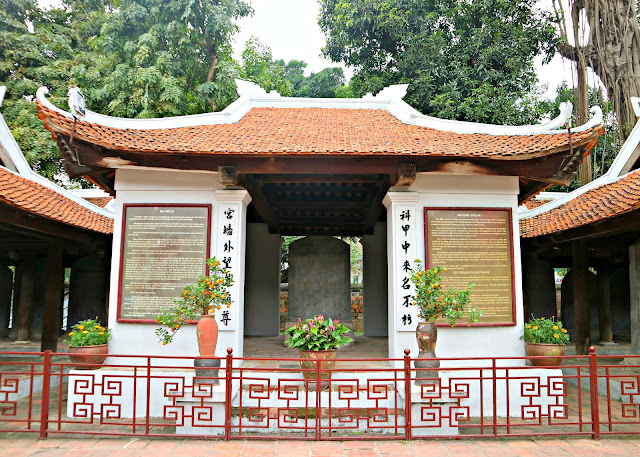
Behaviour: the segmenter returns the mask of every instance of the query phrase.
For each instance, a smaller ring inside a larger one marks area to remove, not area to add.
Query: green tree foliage
[[[50,133],[42,128],[42,122],[37,119],[34,98],[36,90],[43,85],[52,89],[51,98],[64,107],[68,87],[81,84],[89,87],[99,75],[94,68],[100,65],[100,58],[89,51],[81,37],[81,30],[73,26],[66,11],[61,9],[42,11],[34,0],[0,0],[0,85],[7,85],[7,94],[3,106],[3,115],[31,166],[42,175],[52,180],[60,172],[59,153]]]
[[[376,93],[389,84],[410,83],[405,100],[423,113],[445,118],[493,123],[517,124],[535,122],[547,110],[547,105],[539,101],[532,58],[542,53],[549,54],[555,45],[554,30],[548,15],[535,9],[535,0],[321,0],[320,25],[326,36],[325,56],[354,67],[355,73],[349,84],[353,95],[361,96],[368,92]]]
[[[253,36],[245,43],[245,48],[242,53],[242,65],[239,73],[242,79],[254,82],[268,92],[274,90],[283,96],[292,96],[292,83],[287,79],[285,69],[281,62],[283,61],[274,61],[270,48],[265,44],[260,42],[257,37]]]
[[[204,0],[199,2],[179,0],[112,0],[114,8],[105,15],[98,35],[90,38],[91,45],[97,52],[108,57],[108,67],[102,88],[91,94],[100,111],[111,115],[129,117],[158,117],[198,113],[223,109],[236,98],[233,80],[233,62],[231,58],[231,38],[237,30],[235,21],[253,12],[248,4],[241,0]]]

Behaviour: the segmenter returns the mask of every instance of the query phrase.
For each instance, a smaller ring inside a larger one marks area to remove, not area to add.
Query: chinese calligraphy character
[[[411,299],[411,295],[406,295],[403,297],[403,301],[402,306],[407,307],[408,309],[409,305],[409,300]]]
[[[226,217],[226,219],[232,219],[234,211],[233,209],[229,208],[228,209],[224,211],[224,213]]]
[[[412,245],[406,241],[404,241],[404,242],[401,246],[401,247],[405,252],[406,255],[408,252],[408,248]]]
[[[405,238],[408,234],[408,230],[410,229],[410,225],[409,224],[401,226],[401,228],[404,232],[405,234]]]
[[[403,264],[402,270],[403,268],[404,272],[412,271],[412,269],[408,260],[405,260]]]
[[[231,224],[226,225],[228,226],[223,226],[223,235],[227,235],[231,236],[233,234],[233,230]]]
[[[229,317],[229,311],[226,311],[226,310],[222,312],[222,316],[221,321],[225,324],[223,325],[228,326],[229,321],[231,320]]]
[[[228,269],[230,268],[230,264],[232,260],[232,258],[231,257],[227,257],[225,256],[222,261],[225,265],[225,268]]]
[[[409,221],[410,219],[410,210],[406,210],[401,212],[400,219],[404,221],[405,220]]]
[[[402,319],[403,325],[411,325],[412,321],[411,315],[407,314],[406,314],[402,316]]]
[[[224,252],[230,252],[234,249],[231,244],[231,241],[227,241],[226,243],[225,241],[223,248]]]
[[[403,283],[401,287],[406,290],[410,288],[409,279],[410,278],[407,277],[403,278]]]

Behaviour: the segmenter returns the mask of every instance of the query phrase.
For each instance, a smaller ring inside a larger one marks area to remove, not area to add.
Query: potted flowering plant
[[[292,348],[299,349],[300,353],[301,363],[307,388],[316,388],[316,362],[320,361],[321,368],[331,369],[335,367],[335,362],[337,350],[341,345],[350,343],[353,339],[345,334],[351,330],[337,320],[326,319],[320,314],[304,321],[300,319],[298,323],[284,332],[290,336],[285,342]],[[321,389],[328,387],[329,382],[322,379],[328,379],[330,373],[324,370],[321,374]]]
[[[87,319],[79,322],[74,325],[69,333],[69,356],[72,362],[78,364],[75,368],[84,369],[89,369],[93,367],[87,365],[98,365],[104,363],[108,353],[108,341],[111,335],[109,329],[101,325],[96,315],[96,319]]]
[[[536,319],[533,315],[530,320],[524,325],[523,334],[520,338],[525,340],[525,348],[527,356],[546,356],[539,358],[533,358],[529,359],[532,365],[537,366],[556,366],[561,364],[566,349],[566,345],[570,339],[567,331],[563,326],[562,322],[553,317],[549,319],[542,317]]]
[[[162,310],[156,317],[157,322],[163,326],[157,328],[155,333],[159,340],[164,345],[171,343],[176,333],[186,324],[191,323],[197,320],[196,332],[199,354],[202,359],[195,359],[196,376],[200,377],[210,373],[213,378],[217,377],[217,369],[220,365],[220,360],[214,358],[218,339],[218,325],[214,315],[216,311],[230,308],[232,302],[228,289],[233,283],[233,276],[226,269],[221,267],[221,262],[213,257],[206,260],[209,274],[200,276],[197,283],[186,286],[180,297],[173,300],[175,304],[173,308]],[[217,385],[219,381],[215,378],[211,384]],[[215,370],[207,372],[207,368],[214,368]],[[196,379],[196,385],[200,381]]]
[[[445,289],[442,285],[443,278],[442,273],[446,273],[448,269],[438,266],[424,271],[420,259],[414,260],[415,267],[410,278],[415,287],[415,292],[412,298],[412,305],[418,307],[418,313],[421,320],[416,327],[416,337],[419,348],[418,358],[431,360],[416,360],[415,364],[416,368],[424,368],[416,372],[417,383],[422,384],[426,382],[424,378],[430,378],[437,377],[440,363],[436,358],[435,350],[437,339],[437,328],[435,322],[438,318],[445,319],[451,327],[455,327],[458,320],[467,312],[469,323],[477,322],[482,313],[477,308],[468,306],[471,301],[470,295],[473,284],[469,284],[466,290],[458,290],[453,288]]]

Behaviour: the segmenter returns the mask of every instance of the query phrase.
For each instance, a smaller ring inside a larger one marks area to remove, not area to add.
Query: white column
[[[233,276],[234,283],[229,289],[231,300],[230,308],[223,307],[215,312],[220,332],[215,355],[224,356],[228,347],[232,347],[234,356],[242,357],[243,353],[244,321],[244,289],[245,267],[246,231],[246,210],[251,198],[247,190],[215,190],[214,219],[213,223],[214,233],[212,240],[212,253]]]
[[[387,209],[387,234],[388,242],[387,249],[388,271],[388,321],[389,357],[399,359],[404,358],[404,349],[410,348],[412,357],[417,356],[417,345],[415,337],[415,331],[418,320],[417,308],[411,305],[412,301],[409,297],[414,294],[414,287],[410,280],[411,270],[415,267],[414,261],[417,257],[418,234],[422,228],[422,218],[418,211],[418,192],[405,192],[389,191],[382,202]],[[394,364],[399,367],[403,361],[399,361]]]

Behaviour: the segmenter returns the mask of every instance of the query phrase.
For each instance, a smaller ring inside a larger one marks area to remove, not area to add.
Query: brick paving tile
[[[76,449],[85,449],[94,447],[96,443],[94,440],[82,439],[70,439],[60,444],[59,448]]]
[[[151,450],[146,448],[145,449],[138,451],[133,450],[131,454],[137,457],[153,457],[157,456],[162,457],[167,457],[174,454],[172,453],[176,452],[172,450],[167,450],[155,449]],[[204,453],[200,454],[187,454],[190,455],[204,455]],[[182,455],[188,455],[186,454],[179,454]]]
[[[242,453],[243,456],[250,457],[254,456],[257,457],[270,457],[275,456],[275,443],[271,446],[260,445],[256,445],[252,443],[253,444],[245,444]]]
[[[61,439],[54,439],[48,438],[50,439],[36,441],[28,445],[29,447],[36,448],[56,448],[61,447],[59,446],[67,440]]]
[[[317,456],[328,455],[341,456],[343,451],[342,447],[343,446],[339,443],[315,442],[311,442],[311,455],[315,457]]]
[[[244,446],[244,441],[216,441],[211,444],[211,451],[215,451],[230,450],[228,451],[242,450]]]
[[[476,451],[475,447],[471,444],[455,443],[446,443],[445,441],[444,446],[449,453],[454,454],[472,452]]]
[[[8,448],[3,448],[2,453],[3,457],[28,457],[38,450],[37,449],[31,448],[10,447]]]
[[[346,456],[349,457],[378,457],[379,455],[376,451],[372,450],[351,449],[353,450],[347,450],[346,452]]]
[[[521,448],[526,447],[537,447],[539,446],[535,441],[531,440],[510,440],[506,443],[511,447],[517,447]]]
[[[196,442],[183,442],[183,444],[172,451],[172,455],[183,457],[200,457],[204,456],[208,452],[210,448],[210,444],[200,444],[199,445],[200,441]]]
[[[242,451],[238,450],[213,450],[213,448],[208,454],[207,453],[208,457],[239,457],[242,455]]]
[[[347,450],[354,449],[374,449],[375,447],[375,441],[367,441],[363,440],[361,441],[346,441],[342,442],[343,448],[343,449]]]
[[[144,449],[147,450],[161,450],[170,451],[175,449],[181,445],[180,441],[170,440],[156,440],[148,443]]]
[[[446,448],[445,449],[444,444],[439,443],[417,442],[411,442],[410,445],[416,455],[423,455],[431,457],[446,457],[449,455]]]
[[[518,457],[535,457],[538,455],[532,451],[531,448],[516,448],[518,447],[510,449],[514,452],[515,452]],[[553,455],[554,451],[549,450],[549,448],[543,448],[547,451],[547,455]]]
[[[67,449],[49,448],[44,448],[40,449],[37,449],[35,453],[30,454],[30,457],[34,456],[43,457],[63,457],[66,452],[68,451]]]
[[[512,448],[500,443],[496,443],[492,446],[486,446],[476,447],[480,453],[488,457],[516,457],[519,455],[515,448]]]
[[[406,453],[411,450],[410,445],[399,442],[378,442],[377,445],[378,452],[383,454],[394,453]]]

